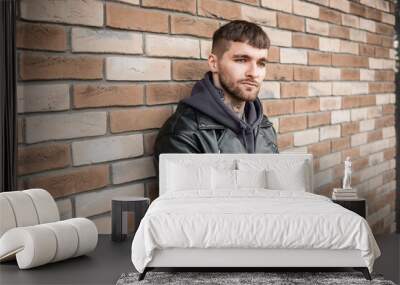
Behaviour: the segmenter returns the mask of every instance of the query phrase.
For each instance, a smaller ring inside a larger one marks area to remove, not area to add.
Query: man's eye
[[[242,63],[246,62],[246,60],[244,59],[237,59],[234,61]]]
[[[266,65],[266,63],[264,62],[260,62],[258,65],[261,67],[265,67]]]

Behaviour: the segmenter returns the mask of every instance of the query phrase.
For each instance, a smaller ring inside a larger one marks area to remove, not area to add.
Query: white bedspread
[[[381,254],[366,220],[358,215],[335,204],[326,197],[305,192],[251,189],[232,192],[220,192],[218,197],[195,191],[173,192],[165,194],[153,201],[139,227],[132,244],[132,261],[136,269],[141,273],[152,258],[154,249],[175,248],[266,248],[339,249],[359,249],[371,273],[374,261]]]

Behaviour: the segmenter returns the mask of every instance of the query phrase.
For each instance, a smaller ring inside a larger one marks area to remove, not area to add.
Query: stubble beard
[[[239,83],[236,84],[228,79],[224,77],[222,73],[218,74],[220,84],[222,88],[234,98],[241,101],[245,101],[248,102],[253,101],[256,99],[260,89],[260,86],[256,87],[253,92],[250,91],[246,93],[240,88]]]

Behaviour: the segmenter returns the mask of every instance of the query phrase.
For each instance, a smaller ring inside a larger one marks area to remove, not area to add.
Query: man
[[[164,153],[278,153],[276,133],[271,123],[263,113],[262,104],[257,97],[266,73],[267,54],[270,43],[269,39],[265,32],[257,25],[246,21],[233,21],[217,29],[213,36],[212,51],[208,58],[208,63],[210,71],[205,74],[204,78],[194,85],[191,96],[179,102],[175,113],[168,119],[160,130],[155,143],[155,158],[157,164],[159,154]]]

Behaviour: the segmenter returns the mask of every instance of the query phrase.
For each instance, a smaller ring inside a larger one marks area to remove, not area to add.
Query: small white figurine
[[[343,185],[343,189],[352,189],[351,185],[352,167],[352,163],[350,157],[346,157],[346,161],[344,162],[345,166],[344,171]]]

